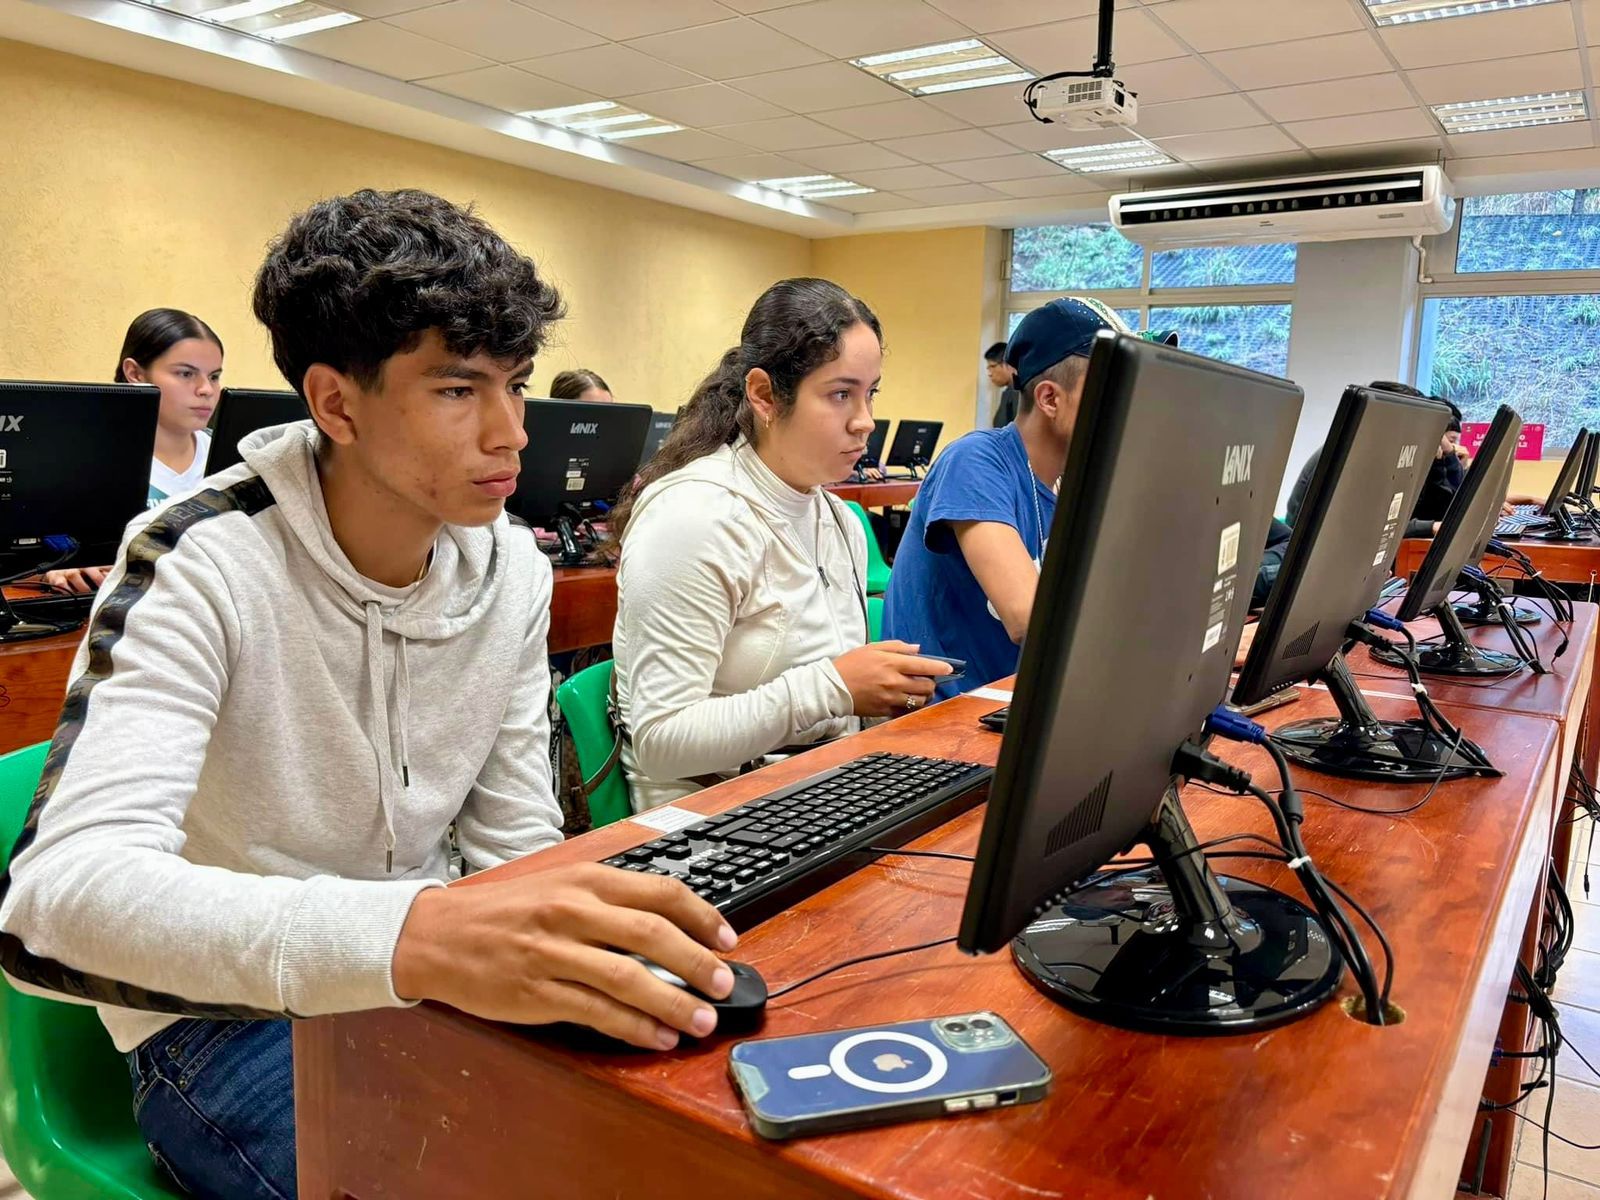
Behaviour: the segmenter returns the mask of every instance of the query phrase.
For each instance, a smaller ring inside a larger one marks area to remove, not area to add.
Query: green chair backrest
[[[876,642],[882,640],[882,626],[885,601],[882,596],[872,596],[867,599],[867,609],[869,642]]]
[[[615,662],[609,660],[586,668],[562,683],[557,690],[557,703],[571,733],[585,785],[594,787],[587,798],[593,829],[632,815],[632,806],[624,772],[618,760],[598,783],[595,777],[604,770],[613,753],[617,736],[608,711]]]
[[[886,593],[889,583],[891,569],[883,556],[881,548],[867,512],[858,502],[846,501],[847,506],[852,510],[865,530],[868,560],[865,586],[868,596]]]
[[[130,1079],[125,1058],[117,1052],[93,1008],[27,996],[0,980],[0,1143],[7,1163],[28,1194],[38,1200],[177,1200],[181,1193],[153,1163],[134,1120]],[[0,863],[8,863],[43,771],[48,742],[0,756]]]

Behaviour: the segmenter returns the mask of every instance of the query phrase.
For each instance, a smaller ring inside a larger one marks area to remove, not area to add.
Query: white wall
[[[1411,383],[1412,345],[1418,295],[1416,251],[1406,238],[1388,238],[1328,243],[1303,243],[1299,245],[1287,375],[1305,390],[1305,403],[1279,500],[1279,512],[1303,463],[1324,439],[1345,385],[1384,379]]]

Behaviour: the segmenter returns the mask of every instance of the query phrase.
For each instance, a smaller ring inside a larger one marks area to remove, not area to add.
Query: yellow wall
[[[620,398],[674,409],[735,338],[750,303],[773,280],[811,271],[811,242],[803,238],[577,183],[180,82],[0,39],[0,378],[109,379],[129,319],[147,307],[170,306],[196,311],[216,329],[228,348],[225,381],[241,386],[284,386],[248,306],[249,286],[265,245],[292,213],[317,198],[365,186],[418,186],[478,206],[483,215],[552,277],[566,297],[571,315],[536,368],[534,385],[542,390],[556,369],[586,365],[606,376]]]
[[[980,227],[918,232],[861,235],[814,241],[813,268],[816,274],[836,281],[871,305],[882,323],[886,348],[883,388],[876,407],[879,417],[944,420],[941,446],[974,426],[978,385],[986,343],[983,313],[986,230]]]

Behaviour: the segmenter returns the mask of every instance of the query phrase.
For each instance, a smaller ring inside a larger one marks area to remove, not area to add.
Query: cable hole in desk
[[[1345,1016],[1366,1024],[1366,1008],[1362,996],[1348,996],[1340,1001],[1340,1007]],[[1405,1009],[1391,1002],[1384,1009],[1385,1027],[1402,1024],[1406,1017]]]

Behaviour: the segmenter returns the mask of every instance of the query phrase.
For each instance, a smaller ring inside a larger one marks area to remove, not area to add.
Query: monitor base
[[[1452,676],[1505,677],[1514,674],[1526,666],[1521,658],[1512,654],[1483,648],[1470,644],[1459,645],[1448,642],[1419,648],[1417,655],[1418,668],[1423,674]],[[1370,651],[1373,659],[1391,666],[1404,667],[1405,661],[1402,653],[1375,648]]]
[[[1474,627],[1500,624],[1500,618],[1494,606],[1482,603],[1454,605],[1454,611],[1463,626]],[[1542,614],[1536,609],[1524,606],[1512,605],[1514,617],[1518,624],[1529,626],[1539,624],[1543,618]]]
[[[81,622],[75,625],[50,624],[26,621],[20,619],[9,625],[0,620],[0,645],[46,638],[69,632],[81,627]]]
[[[1187,919],[1160,871],[1153,870],[1093,880],[1055,904],[1011,943],[1014,961],[1033,984],[1057,1002],[1092,1019],[1125,1028],[1177,1035],[1229,1034],[1271,1028],[1307,1014],[1334,996],[1343,966],[1313,911],[1292,897],[1237,878],[1214,877],[1232,911],[1228,922]]]
[[[1272,732],[1272,740],[1290,762],[1331,775],[1395,782],[1430,782],[1484,774],[1482,769],[1463,756],[1452,745],[1417,723],[1374,720],[1357,726],[1341,718],[1318,718],[1285,725]]]

